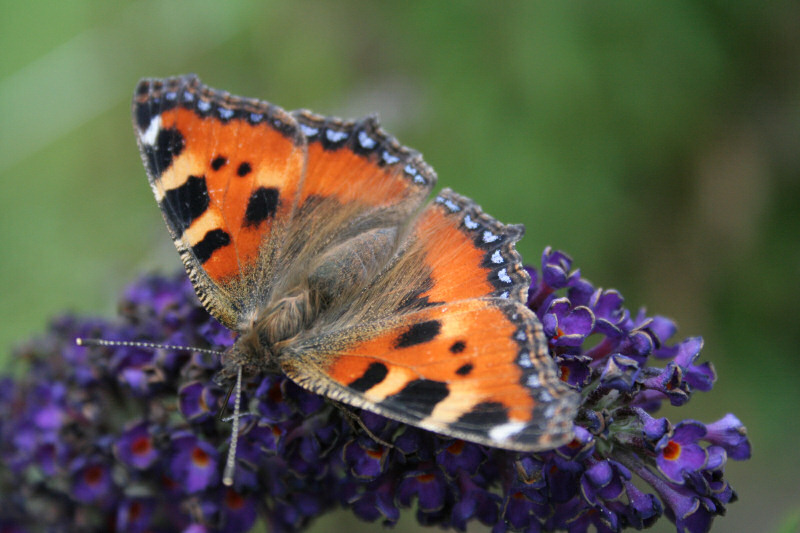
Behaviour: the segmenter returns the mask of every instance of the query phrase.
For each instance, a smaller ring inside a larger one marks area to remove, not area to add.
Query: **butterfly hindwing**
[[[305,140],[291,115],[268,103],[238,98],[204,87],[194,75],[163,80],[141,80],[134,96],[133,111],[136,134],[151,185],[180,255],[204,306],[225,325],[235,329],[240,318],[257,305],[274,267],[275,259],[295,207],[305,165]]]
[[[558,446],[572,437],[572,422],[578,398],[558,377],[549,355],[540,324],[531,311],[518,302],[499,298],[479,298],[434,306],[379,323],[368,323],[316,337],[292,346],[281,360],[283,371],[301,386],[334,399],[447,435],[502,448],[532,451]]]

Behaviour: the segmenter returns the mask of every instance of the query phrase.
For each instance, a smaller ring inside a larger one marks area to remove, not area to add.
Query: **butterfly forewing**
[[[269,104],[240,99],[204,87],[195,76],[162,80],[143,80],[136,90],[133,107],[135,129],[152,188],[185,266],[205,307],[226,326],[236,329],[241,318],[254,310],[259,300],[264,299],[275,270],[276,260],[294,211],[305,164],[305,140],[292,116]]]

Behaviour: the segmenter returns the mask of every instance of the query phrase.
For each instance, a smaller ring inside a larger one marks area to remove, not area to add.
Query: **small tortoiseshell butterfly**
[[[504,225],[483,212],[473,201],[446,189],[426,203],[437,177],[420,156],[381,130],[375,117],[349,122],[304,111],[287,112],[266,102],[238,97],[203,86],[196,76],[141,80],[134,94],[133,115],[138,143],[156,199],[200,301],[217,320],[239,334],[234,346],[225,354],[220,379],[228,382],[244,373],[281,372],[302,387],[334,400],[438,433],[499,448],[532,452],[556,447],[570,440],[579,396],[560,380],[538,318],[525,305],[530,280],[513,245],[524,234],[522,225]]]

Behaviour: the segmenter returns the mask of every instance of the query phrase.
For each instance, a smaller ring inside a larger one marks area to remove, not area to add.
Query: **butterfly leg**
[[[330,403],[339,410],[345,420],[354,432],[357,430],[356,426],[360,427],[369,437],[379,444],[389,449],[396,448],[392,444],[382,439],[376,435],[366,426],[361,418],[350,406],[333,400],[329,400]]]
[[[216,418],[219,421],[224,421],[228,418],[224,416],[226,412],[229,401],[236,384],[233,381],[229,386],[225,397],[221,405]]]
[[[514,468],[517,474],[517,478],[525,484],[528,485],[541,481],[542,477],[542,472],[539,470],[527,468],[522,459],[518,458],[514,460]]]

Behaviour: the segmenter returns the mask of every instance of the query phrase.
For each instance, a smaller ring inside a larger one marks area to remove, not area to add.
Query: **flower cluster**
[[[310,394],[280,375],[252,376],[244,384],[243,401],[249,412],[242,418],[234,487],[220,483],[225,453],[230,439],[230,425],[216,420],[226,393],[211,380],[220,365],[217,357],[197,352],[136,347],[81,347],[73,344],[76,337],[130,340],[225,349],[234,338],[199,306],[186,278],[144,277],[128,289],[121,302],[121,321],[66,317],[56,321],[47,334],[19,349],[14,358],[27,363],[18,378],[3,378],[0,391],[0,531],[130,531],[239,532],[249,530],[259,518],[273,531],[295,531],[332,509],[343,506],[365,520],[394,524],[403,508],[415,507],[419,523],[463,530],[472,519],[494,527],[493,531],[612,531],[647,527],[664,515],[681,531],[705,532],[736,496],[723,475],[726,459],[748,459],[750,450],[744,427],[732,413],[709,425],[688,419],[676,424],[651,415],[663,401],[682,406],[695,390],[708,391],[716,378],[712,365],[696,362],[703,342],[698,337],[671,344],[676,327],[666,318],[629,314],[618,291],[597,289],[582,277],[565,254],[546,249],[539,269],[529,269],[533,281],[528,304],[541,320],[563,380],[583,395],[573,441],[557,450],[534,454],[519,454],[446,438],[366,412],[357,413],[366,431],[324,398]]]

